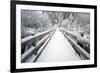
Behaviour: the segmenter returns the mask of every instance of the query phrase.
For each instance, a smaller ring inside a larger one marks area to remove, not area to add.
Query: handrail
[[[25,38],[24,37],[21,41],[22,44],[26,42],[36,38],[40,36],[44,35],[54,30],[53,28],[52,30],[44,31],[46,32],[41,32],[33,36],[29,36]]]
[[[90,45],[89,40],[85,38],[82,38],[80,34],[79,36],[78,32],[77,34],[73,32],[73,33],[69,31],[67,31],[63,29],[60,30],[62,30],[67,33],[67,34],[75,37],[77,41],[78,40],[80,40],[77,38],[81,38],[82,40],[83,41]]]
[[[64,35],[68,38],[69,42],[73,45],[75,50],[81,55],[85,58],[83,59],[90,59],[90,54],[78,45],[77,44],[77,43],[66,34],[68,32],[64,31],[65,32]],[[62,31],[63,31],[63,30],[62,29]]]
[[[34,54],[25,62],[28,63],[36,62],[39,57],[43,51],[50,40],[54,34],[54,32],[51,33],[51,34],[44,43],[40,48],[38,51],[38,53],[39,54],[35,55]]]
[[[54,32],[51,33],[47,35],[37,43],[36,47],[32,47],[30,48],[22,54],[21,59],[22,62],[24,62],[30,57],[34,54],[35,55],[37,55],[37,53],[39,49],[44,43],[49,36],[50,38],[50,35]]]
[[[59,29],[64,32],[69,36],[75,41],[77,41],[75,42],[79,45],[89,53],[90,53],[90,40],[83,37],[78,33],[76,31],[75,33],[73,32],[67,31],[63,29]]]
[[[56,29],[50,29],[52,30],[45,31],[37,34],[33,36],[32,35],[22,39],[21,42],[21,47],[23,51],[25,48],[25,46],[29,45],[28,46],[29,46],[33,44],[35,44],[36,47],[36,43],[40,40],[42,39],[40,38],[42,38],[47,34],[48,34]],[[30,47],[28,47],[28,48],[29,48]]]

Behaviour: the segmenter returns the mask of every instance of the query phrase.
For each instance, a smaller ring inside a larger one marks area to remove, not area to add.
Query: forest
[[[22,9],[21,12],[21,38],[24,38],[32,34],[33,35],[38,34],[36,33],[42,32],[48,30],[52,28],[61,28],[66,30],[75,31],[81,34],[82,33],[86,34],[86,36],[87,34],[89,39],[90,35],[90,15],[89,13],[77,12],[70,12],[54,11],[41,11],[37,10],[39,11],[31,10],[26,10]]]

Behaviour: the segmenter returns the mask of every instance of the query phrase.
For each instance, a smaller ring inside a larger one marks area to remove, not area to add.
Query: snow
[[[47,45],[44,50],[39,57],[36,62],[57,62],[68,61],[81,60],[80,58],[76,53],[71,45],[67,39],[66,37],[65,39],[65,37],[61,31],[60,32],[58,28],[55,33],[48,44]]]

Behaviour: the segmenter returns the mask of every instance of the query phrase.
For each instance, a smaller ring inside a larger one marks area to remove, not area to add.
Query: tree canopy
[[[37,32],[41,32],[47,30],[51,28],[54,28],[55,26],[61,28],[65,28],[63,29],[70,30],[81,31],[88,32],[89,34],[90,30],[90,15],[89,13],[85,13],[79,12],[81,13],[77,12],[69,12],[53,11],[45,11],[29,10],[21,10],[21,31],[22,37],[23,39],[26,35],[27,37],[26,32],[27,31],[31,31],[35,33],[36,34]]]

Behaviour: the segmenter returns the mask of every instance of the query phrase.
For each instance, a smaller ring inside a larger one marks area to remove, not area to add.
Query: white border
[[[76,8],[62,7],[55,7],[45,6],[41,6],[27,5],[16,5],[16,68],[19,69],[28,68],[32,68],[47,67],[62,66],[66,66],[81,65],[94,64],[94,10],[92,9]],[[60,62],[48,63],[21,63],[21,38],[20,40],[21,34],[21,9],[34,10],[40,10],[55,11],[61,11],[76,12],[89,12],[90,14],[90,34],[91,32],[90,36],[91,40],[90,38],[90,50],[91,48],[90,52],[91,52],[90,56],[90,60],[86,60],[76,61]]]

